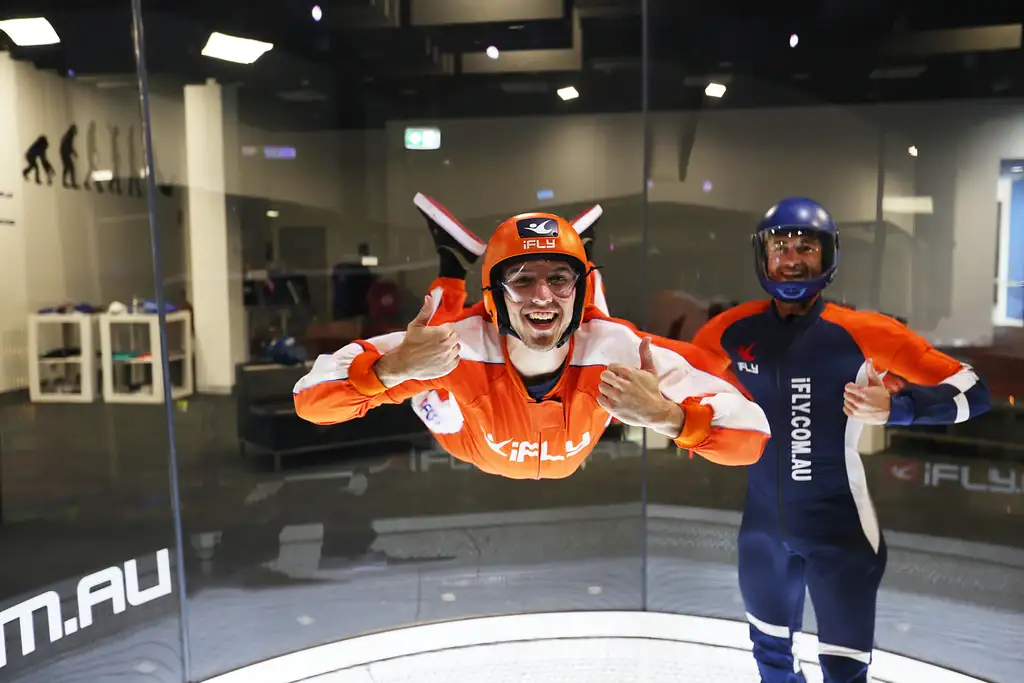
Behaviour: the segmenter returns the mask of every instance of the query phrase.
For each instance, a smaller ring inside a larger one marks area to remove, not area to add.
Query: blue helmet
[[[774,298],[784,301],[799,302],[810,300],[831,283],[835,275],[839,258],[839,235],[834,219],[824,207],[811,199],[800,197],[785,198],[767,211],[752,237],[758,278],[762,288]],[[790,235],[815,235],[821,246],[822,268],[820,275],[812,278],[782,282],[776,281],[769,276],[769,241],[772,236],[781,234]]]

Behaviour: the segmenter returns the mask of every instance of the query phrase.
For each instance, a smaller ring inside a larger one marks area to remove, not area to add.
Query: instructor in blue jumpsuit
[[[772,299],[741,304],[710,320],[696,335],[693,343],[730,360],[736,377],[765,411],[773,434],[759,462],[748,467],[748,488],[738,542],[739,578],[756,659],[763,683],[803,683],[805,679],[792,653],[793,634],[801,629],[805,592],[809,592],[818,624],[819,657],[826,683],[867,683],[873,643],[877,593],[886,565],[886,548],[868,488],[857,445],[864,425],[951,424],[979,415],[990,407],[989,391],[972,369],[935,349],[897,320],[877,313],[856,311],[823,301],[821,293],[834,278],[839,259],[839,233],[827,209],[807,198],[788,198],[771,208],[756,229],[753,240],[758,278]],[[884,377],[889,371],[907,382],[894,394],[885,387]]]

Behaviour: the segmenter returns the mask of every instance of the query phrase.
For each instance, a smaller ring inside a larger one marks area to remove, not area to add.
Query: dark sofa
[[[400,441],[429,434],[425,427],[407,404],[381,406],[370,411],[363,418],[336,425],[320,426],[301,419],[295,413],[292,395],[294,384],[312,367],[311,363],[288,365],[265,363],[249,363],[236,365],[237,431],[241,455],[244,459],[252,451],[267,453],[272,457],[275,471],[280,469],[282,456],[343,448],[348,446],[392,440]]]

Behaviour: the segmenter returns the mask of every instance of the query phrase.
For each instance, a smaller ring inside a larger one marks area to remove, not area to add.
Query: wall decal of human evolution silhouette
[[[77,124],[72,123],[60,138],[58,151],[62,168],[61,183],[63,189],[94,191],[99,194],[123,195],[125,187],[121,181],[125,177],[128,196],[144,198],[142,179],[145,173],[138,152],[139,148],[135,126],[129,126],[124,137],[120,126],[110,124],[106,125],[109,142],[109,163],[104,165],[101,160],[97,135],[97,122],[90,121],[85,134],[86,143],[85,172],[79,185],[76,143],[79,130]],[[56,171],[49,158],[50,144],[48,136],[43,133],[30,144],[24,155],[26,164],[22,173],[24,180],[42,185],[52,186]],[[169,183],[158,182],[162,176],[156,163],[157,187],[161,194],[168,197],[173,195],[174,188],[173,181]],[[127,149],[127,171],[123,173],[122,146]]]

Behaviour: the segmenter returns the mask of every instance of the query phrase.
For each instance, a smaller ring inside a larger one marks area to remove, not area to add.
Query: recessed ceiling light
[[[201,55],[242,64],[252,64],[265,53],[273,48],[273,44],[256,40],[227,35],[217,32],[211,33]]]
[[[572,99],[578,98],[579,94],[575,87],[571,86],[567,86],[569,87],[564,87],[557,90],[557,93],[560,98],[565,101]]]
[[[47,45],[60,43],[60,39],[54,28],[47,19],[40,17],[35,18],[25,18],[0,21],[0,29],[6,33],[16,45],[21,47]]]
[[[712,82],[707,85],[705,92],[706,96],[716,98],[721,98],[725,94],[727,87],[722,84]]]

